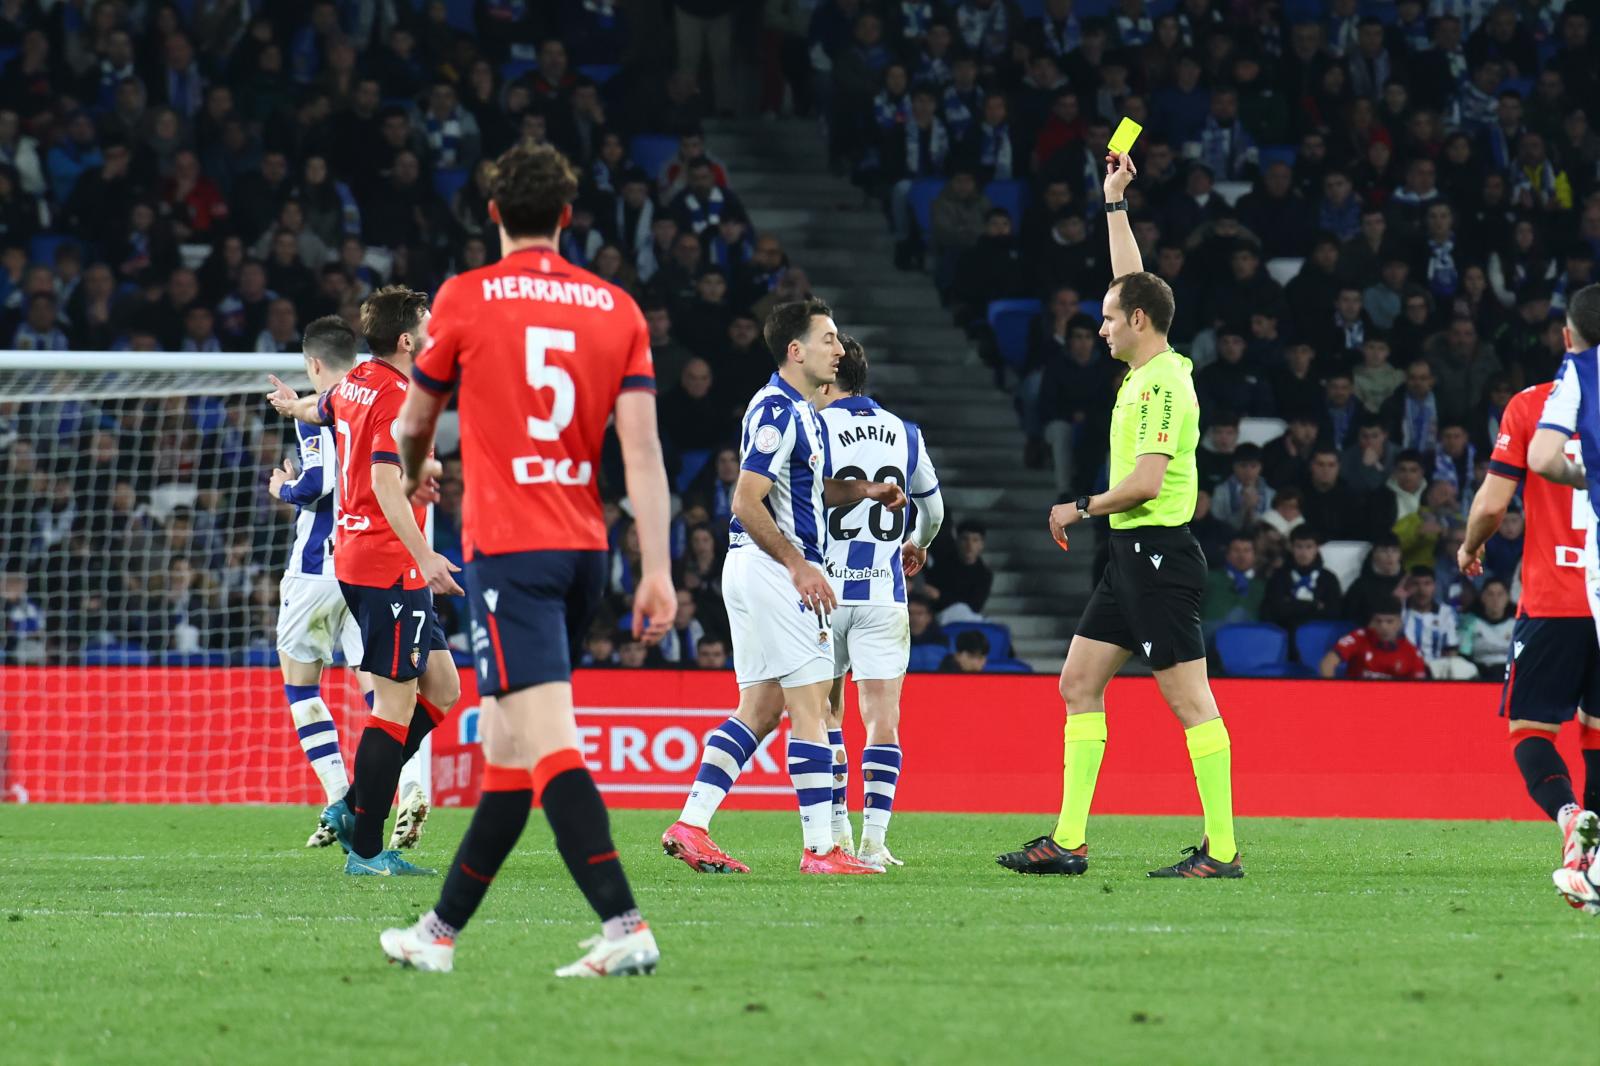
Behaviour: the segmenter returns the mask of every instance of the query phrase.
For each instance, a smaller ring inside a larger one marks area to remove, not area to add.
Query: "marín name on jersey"
[[[827,435],[831,477],[897,483],[914,499],[925,498],[938,490],[938,479],[918,426],[901,419],[866,397],[846,397],[824,408],[820,415]],[[839,604],[906,605],[906,584],[900,552],[907,533],[911,506],[896,513],[875,502],[865,500],[829,511],[826,568]]]

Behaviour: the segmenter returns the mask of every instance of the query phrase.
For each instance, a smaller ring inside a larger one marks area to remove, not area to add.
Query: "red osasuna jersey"
[[[1525,520],[1520,616],[1542,618],[1586,617],[1590,615],[1586,594],[1583,556],[1589,506],[1587,492],[1560,485],[1539,476],[1526,477],[1527,451],[1553,383],[1548,382],[1524,388],[1509,401],[1501,418],[1498,437],[1488,466],[1491,474],[1521,482]],[[1568,456],[1580,461],[1578,439],[1568,441]]]
[[[341,381],[319,397],[318,415],[334,429],[337,450],[340,500],[334,559],[337,579],[347,584],[371,587],[416,589],[425,586],[413,558],[387,521],[371,486],[371,467],[378,463],[401,464],[393,428],[410,384],[403,373],[389,362],[376,358],[356,365]],[[425,525],[426,507],[411,506],[419,529]]]
[[[634,300],[622,290],[569,263],[552,251],[535,248],[510,254],[495,264],[458,275],[444,283],[433,302],[429,345],[416,362],[412,379],[434,394],[458,389],[465,490],[461,528],[465,557],[543,550],[604,550],[608,544],[597,483],[604,432],[620,392],[656,388],[646,325]]]
[[[1424,679],[1428,676],[1426,664],[1417,647],[1403,637],[1387,644],[1379,640],[1371,628],[1362,628],[1349,633],[1336,644],[1334,649],[1346,666],[1346,676],[1351,679],[1374,678],[1403,679]]]

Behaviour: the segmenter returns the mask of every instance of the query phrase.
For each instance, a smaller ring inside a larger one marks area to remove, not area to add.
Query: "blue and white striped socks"
[[[340,751],[338,733],[330,712],[320,695],[320,687],[316,685],[286,685],[284,689],[302,749],[325,791],[329,804],[343,798],[349,788],[347,770]]]
[[[897,744],[884,745],[870,745],[863,750],[862,769],[864,788],[864,800],[862,844],[883,844],[890,819],[902,760],[901,749]]]
[[[848,814],[848,757],[845,747],[842,729],[828,731],[829,745],[832,749],[833,771],[831,821],[831,831],[836,841],[851,830]]]
[[[755,753],[760,742],[748,727],[732,715],[714,730],[706,740],[699,769],[680,816],[680,820],[695,827],[705,829],[742,770]]]
[[[828,854],[834,847],[831,813],[833,753],[829,744],[797,739],[791,736],[787,750],[789,776],[797,794],[805,847],[818,854]]]

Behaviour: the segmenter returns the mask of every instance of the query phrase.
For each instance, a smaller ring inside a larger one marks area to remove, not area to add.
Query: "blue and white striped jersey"
[[[823,479],[826,468],[826,440],[818,413],[806,398],[774,372],[767,385],[753,396],[744,415],[740,446],[741,467],[774,481],[765,503],[781,534],[810,561],[822,565],[826,532],[823,498]],[[729,548],[733,550],[761,551],[735,517],[730,522]]]
[[[296,421],[295,425],[299,447],[300,477],[283,485],[280,491],[281,498],[297,507],[294,544],[286,567],[286,574],[331,581],[336,580],[333,564],[333,548],[338,504],[335,443],[330,429]]]
[[[1588,499],[1595,514],[1600,515],[1600,353],[1600,349],[1592,347],[1581,351],[1568,353],[1561,366],[1539,419],[1538,428],[1550,428],[1578,436],[1588,485]]]
[[[900,484],[915,503],[939,492],[938,479],[918,426],[900,418],[868,398],[851,396],[835,401],[821,411],[830,462],[829,476],[840,480],[857,479]],[[831,509],[828,517],[827,572],[840,604],[906,605],[906,582],[900,553],[914,509],[911,505],[895,513],[870,500]]]

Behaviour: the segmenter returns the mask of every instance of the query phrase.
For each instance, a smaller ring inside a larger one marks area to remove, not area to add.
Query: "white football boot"
[[[886,843],[863,840],[860,850],[856,856],[858,861],[883,871],[889,866],[901,867],[905,864],[893,855],[887,847]]]
[[[660,959],[660,953],[652,932],[647,925],[642,925],[634,932],[612,941],[598,935],[583,941],[579,946],[587,949],[587,953],[580,959],[555,971],[556,977],[592,978],[649,975],[655,972]]]
[[[386,929],[380,936],[380,943],[384,952],[391,962],[426,972],[450,973],[453,969],[454,940],[447,938],[430,936],[420,921],[411,927]]]
[[[421,836],[430,808],[426,794],[420,786],[413,784],[401,799],[387,850],[396,850],[414,848]]]

